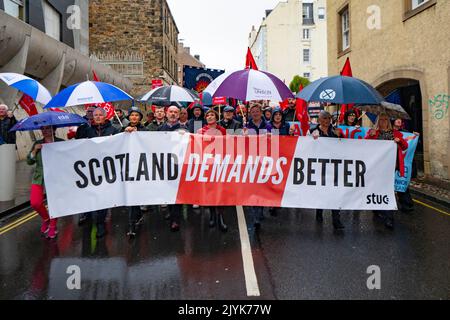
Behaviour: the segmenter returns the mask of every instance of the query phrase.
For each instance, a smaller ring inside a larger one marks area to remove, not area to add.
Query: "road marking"
[[[32,211],[31,213],[27,214],[24,216],[14,221],[7,225],[0,228],[0,232],[12,226],[13,225],[22,221],[25,219],[26,219],[32,215],[33,215],[37,213],[36,211]]]
[[[236,206],[241,245],[241,249],[243,261],[244,272],[245,280],[246,284],[247,296],[260,296],[260,293],[257,280],[249,238],[244,212],[242,206]]]
[[[26,219],[23,220],[18,223],[9,225],[9,228],[5,229],[1,231],[0,230],[0,235],[2,235],[7,232],[12,230],[25,223],[29,221],[30,220],[34,219],[34,218],[39,215],[36,213],[31,216],[30,216]]]
[[[427,207],[436,211],[444,214],[450,216],[450,213],[447,212],[440,209],[439,209],[427,204],[415,199],[413,199],[413,201],[423,206]]]

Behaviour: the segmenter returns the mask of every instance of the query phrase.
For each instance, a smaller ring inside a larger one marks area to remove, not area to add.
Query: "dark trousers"
[[[250,223],[253,224],[260,224],[264,217],[263,213],[264,207],[254,206],[250,206],[252,207],[248,207],[249,211]]]
[[[408,187],[405,192],[397,192],[399,204],[399,210],[402,211],[410,211],[414,209],[414,204]]]
[[[331,210],[332,212],[332,217],[333,221],[341,219],[340,218],[340,210]],[[316,214],[321,215],[322,215],[324,210],[322,209],[316,209]]]
[[[95,220],[94,221],[98,224],[104,224],[105,222],[108,210],[109,209],[104,209],[100,210],[94,211],[92,213]]]
[[[140,206],[133,206],[128,208],[129,216],[129,217],[128,221],[130,225],[133,224],[137,223],[142,216],[142,212],[140,208]]]
[[[170,221],[171,223],[176,222],[174,223],[180,224],[182,209],[182,205],[178,204],[174,205],[169,205]]]

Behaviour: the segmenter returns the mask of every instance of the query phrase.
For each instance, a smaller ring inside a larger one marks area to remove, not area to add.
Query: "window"
[[[341,38],[342,44],[342,48],[341,46],[342,51],[344,51],[350,47],[350,27],[349,10],[347,6],[340,14],[341,18],[341,30],[342,40]]]
[[[413,10],[420,6],[428,1],[429,0],[410,0],[412,1],[411,6]]]
[[[43,4],[44,11],[45,33],[51,37],[59,41],[61,40],[61,29],[62,25],[61,21],[62,19],[60,13],[56,11],[56,9],[47,2],[49,1],[44,1]]]
[[[303,73],[303,77],[309,80],[311,76],[312,75],[308,72],[309,73]]]
[[[4,12],[18,19],[24,20],[24,14],[23,1],[19,0],[4,0]]]
[[[303,3],[303,25],[312,25],[314,24],[313,13],[313,3]]]
[[[303,29],[303,40],[309,40],[310,38],[310,29]]]
[[[303,62],[306,63],[310,63],[310,49],[303,49]]]
[[[320,20],[324,20],[325,18],[325,9],[324,7],[320,7],[319,9],[318,7],[318,19]]]
[[[403,21],[405,21],[414,16],[436,5],[437,1],[438,0],[403,0],[404,2],[404,8]]]

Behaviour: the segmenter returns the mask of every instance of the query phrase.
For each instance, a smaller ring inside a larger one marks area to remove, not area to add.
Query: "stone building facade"
[[[416,164],[426,177],[446,180],[450,179],[450,117],[449,113],[450,87],[450,37],[448,31],[450,27],[450,0],[400,0],[394,1],[372,0],[335,0],[327,2],[328,24],[328,65],[330,74],[338,74],[345,62],[346,57],[350,58],[354,76],[369,82],[385,96],[397,91],[402,98],[402,105],[412,118],[411,129],[420,132],[421,138],[416,156]]]
[[[183,82],[183,67],[186,66],[190,66],[202,68],[205,68],[205,66],[200,60],[200,56],[198,55],[191,56],[190,49],[189,47],[184,47],[183,43],[179,43],[178,48],[178,77],[179,85],[182,86]]]
[[[14,1],[0,0],[0,72],[12,72],[27,75],[37,80],[49,90],[52,95],[69,86],[86,80],[86,75],[91,74],[93,70],[106,82],[116,85],[126,91],[131,89],[132,83],[114,70],[93,60],[89,59],[88,8],[88,0],[44,0]],[[22,119],[28,116],[22,108],[17,106],[18,102],[22,98],[22,93],[0,81],[0,102],[9,106],[18,120]],[[23,160],[26,156],[36,138],[40,138],[40,131],[34,132],[16,132],[17,159]],[[84,114],[84,107],[67,107],[68,112]],[[66,138],[66,129],[57,129],[57,133],[61,138]],[[39,113],[43,112],[43,105],[35,103]]]
[[[89,5],[89,12],[90,52],[102,61],[101,57],[117,57],[103,62],[110,65],[116,70],[121,67],[126,70],[132,70],[123,75],[133,81],[133,89],[131,93],[138,97],[151,89],[151,80],[156,79],[162,79],[165,84],[178,84],[178,67],[177,63],[178,45],[178,36],[179,32],[166,0],[90,0]],[[131,61],[127,57],[134,57]]]

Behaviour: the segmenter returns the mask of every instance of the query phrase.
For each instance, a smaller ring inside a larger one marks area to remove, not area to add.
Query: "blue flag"
[[[204,89],[216,78],[225,72],[224,70],[219,70],[186,66],[184,66],[183,69],[184,78],[183,79],[183,87],[189,89],[194,90],[199,93],[203,92]]]

